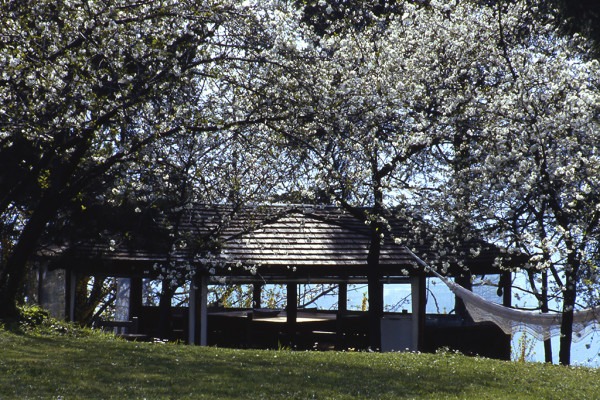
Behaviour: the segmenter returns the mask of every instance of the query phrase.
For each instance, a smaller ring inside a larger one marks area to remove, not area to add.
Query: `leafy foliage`
[[[20,334],[35,336],[51,337],[64,336],[75,338],[82,337],[103,335],[101,332],[86,328],[76,323],[71,323],[51,317],[47,311],[37,305],[23,305],[19,307],[19,318],[6,320],[4,326],[0,325],[4,329]]]
[[[117,202],[124,182],[136,179],[134,172],[151,163],[149,146],[154,146],[155,152],[176,151],[173,147],[198,133],[208,134],[238,123],[251,121],[253,107],[243,114],[228,114],[225,101],[246,86],[246,64],[256,65],[264,61],[266,52],[273,47],[272,31],[257,18],[260,12],[237,2],[110,2],[66,2],[36,1],[3,3],[0,9],[0,70],[0,153],[3,167],[0,171],[0,304],[0,313],[14,313],[15,289],[22,284],[26,263],[45,231],[46,225],[74,208],[84,210],[96,203]]]

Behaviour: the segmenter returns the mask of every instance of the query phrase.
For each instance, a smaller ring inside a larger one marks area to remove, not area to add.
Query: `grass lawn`
[[[515,363],[468,357],[452,353],[432,354],[341,352],[312,352],[237,350],[166,344],[133,343],[98,334],[84,337],[50,336],[35,334],[15,334],[0,329],[0,399],[18,398],[71,399],[147,398],[200,399],[413,399],[600,399],[600,370],[525,363]]]

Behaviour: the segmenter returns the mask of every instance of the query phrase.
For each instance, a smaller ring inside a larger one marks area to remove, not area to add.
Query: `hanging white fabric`
[[[539,340],[545,340],[560,334],[560,329],[562,318],[562,313],[544,313],[514,309],[491,302],[464,288],[459,285],[439,276],[455,295],[462,299],[470,315],[475,322],[489,321],[494,323],[507,334],[514,334],[518,332],[527,332]],[[574,312],[573,331],[573,341],[577,342],[597,328],[600,317],[600,307]]]
[[[439,278],[449,287],[451,291],[463,301],[468,312],[475,322],[493,322],[504,332],[511,335],[520,332],[527,332],[539,340],[545,340],[560,335],[560,329],[562,318],[562,313],[545,313],[515,309],[503,306],[489,301],[467,289],[449,280],[435,271],[422,260],[408,249],[422,266]],[[577,342],[596,329],[600,329],[600,307],[574,312],[573,331],[573,342]]]

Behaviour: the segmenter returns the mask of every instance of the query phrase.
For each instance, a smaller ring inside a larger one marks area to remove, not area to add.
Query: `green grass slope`
[[[464,356],[452,353],[437,354],[267,351],[219,349],[167,344],[133,343],[98,334],[81,337],[11,333],[0,329],[0,399],[143,399],[360,399],[600,399],[600,370],[524,363],[512,363]]]

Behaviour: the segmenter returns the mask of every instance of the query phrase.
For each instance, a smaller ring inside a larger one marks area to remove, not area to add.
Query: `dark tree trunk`
[[[531,286],[533,290],[533,293],[540,306],[540,311],[543,313],[549,313],[548,294],[548,274],[547,270],[543,270],[541,274],[541,286],[538,291],[535,279],[535,272],[532,270],[528,270],[528,278]],[[552,363],[552,346],[551,339],[546,339],[548,340],[544,340],[544,350],[545,362]]]
[[[566,284],[567,288],[564,292],[563,306],[561,328],[560,342],[559,359],[559,363],[562,365],[570,365],[571,359],[571,347],[573,332],[573,328],[574,306],[576,298],[576,290],[570,286],[574,284],[569,282],[569,278],[570,274],[567,274],[567,282]]]
[[[76,286],[76,297],[75,320],[82,325],[90,325],[95,315],[96,310],[98,307],[108,294],[108,291],[104,289],[104,279],[100,279],[95,277],[90,291],[88,293],[91,277],[87,276],[78,279]]]
[[[368,311],[369,325],[369,345],[372,350],[379,350],[381,347],[381,319],[383,315],[383,304],[382,300],[383,296],[379,271],[379,265],[368,263],[368,267],[371,271],[368,272],[368,295],[369,307]]]
[[[560,341],[559,362],[562,365],[570,365],[571,357],[572,328],[573,318],[573,310],[563,310],[562,316],[561,331]]]
[[[545,340],[544,341],[544,348],[545,362],[550,364],[554,361],[552,359],[553,357],[552,350],[552,346],[551,339],[547,339]]]
[[[381,350],[381,319],[383,316],[383,288],[381,282],[381,274],[379,262],[384,231],[384,227],[381,219],[383,215],[383,196],[381,188],[381,179],[376,172],[373,179],[374,197],[374,206],[372,212],[372,218],[370,222],[371,232],[369,250],[367,260],[368,297],[369,305],[368,316],[369,314],[369,345],[372,350]]]
[[[0,318],[13,318],[18,316],[17,303],[17,295],[23,286],[26,278],[26,268],[28,260],[35,250],[39,240],[43,234],[47,224],[56,213],[59,202],[57,194],[48,194],[41,201],[24,228],[5,265],[1,266],[0,275]]]
[[[87,130],[82,133],[81,140],[76,144],[70,157],[51,171],[50,178],[50,185],[44,192],[23,229],[16,244],[8,258],[6,264],[0,266],[0,318],[4,318],[18,315],[16,303],[17,295],[23,286],[26,275],[26,266],[29,259],[36,249],[49,221],[56,216],[63,202],[78,191],[79,186],[74,185],[72,181],[77,167],[91,145],[90,139],[94,131]],[[81,179],[79,184],[84,185],[89,184],[89,180]]]
[[[170,286],[167,280],[162,280],[162,287],[159,304],[159,320],[158,337],[161,339],[170,339],[172,332],[172,325],[171,304],[173,295],[173,291]]]
[[[541,303],[541,313],[549,313],[548,294],[548,274],[545,269],[542,273]],[[553,363],[552,357],[553,359],[552,350],[552,344],[551,339],[544,340],[544,347],[545,363]]]
[[[562,365],[570,365],[571,359],[571,348],[573,332],[574,308],[577,294],[576,283],[576,279],[579,268],[579,261],[574,254],[575,252],[571,251],[567,260],[567,270],[564,283],[565,289],[563,293],[563,304],[560,341],[559,362]]]

